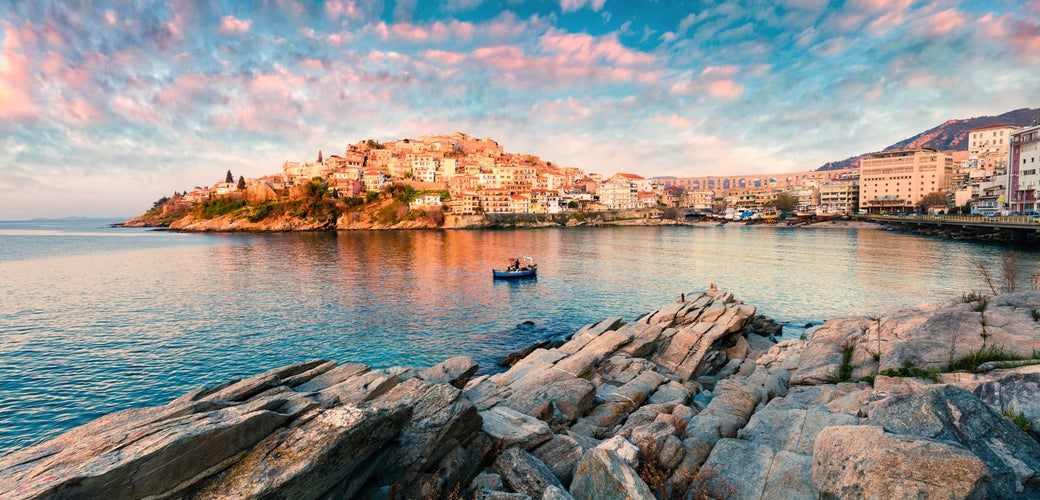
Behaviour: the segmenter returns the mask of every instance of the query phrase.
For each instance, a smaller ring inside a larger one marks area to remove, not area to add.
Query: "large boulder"
[[[989,492],[994,495],[1009,497],[1027,492],[1037,497],[1040,492],[1040,444],[1012,423],[990,408],[970,392],[955,386],[942,385],[928,388],[917,393],[894,395],[880,401],[871,409],[868,421],[892,434],[917,436],[967,449],[988,468]]]
[[[457,388],[462,389],[477,370],[478,366],[476,362],[468,356],[455,356],[444,361],[432,367],[418,371],[418,375],[425,380],[433,384],[442,383],[447,383]]]
[[[517,448],[510,448],[501,454],[492,465],[491,470],[500,475],[505,483],[512,489],[517,492],[529,495],[533,498],[541,498],[546,488],[552,486],[563,489],[561,482],[547,465],[527,451]]]
[[[1035,432],[1040,431],[1040,373],[1018,373],[1009,375],[995,381],[981,384],[974,390],[974,394],[986,403],[1002,412],[1021,413],[1030,424],[1031,429]]]
[[[585,450],[572,436],[555,434],[552,439],[532,450],[532,454],[538,458],[549,467],[564,486],[569,486],[573,477],[575,465]]]
[[[693,487],[698,490],[694,498],[739,498],[743,499],[800,498],[813,498],[811,478],[811,460],[809,456],[774,450],[768,446],[757,444],[747,441],[727,438],[719,440],[709,456],[694,478]]]
[[[555,423],[572,423],[587,412],[594,402],[596,390],[595,385],[587,380],[578,378],[572,378],[555,382],[525,390],[513,392],[511,396],[503,400],[501,404],[539,419]]]
[[[837,426],[825,428],[815,442],[812,464],[812,484],[821,498],[985,498],[996,493],[988,488],[989,471],[984,463],[967,449],[958,445],[919,437],[888,433],[878,426]]]
[[[249,378],[193,391],[164,406],[127,410],[105,416],[46,442],[11,453],[0,459],[0,496],[18,498],[62,495],[87,498],[160,496],[174,493],[199,484],[219,469],[234,463],[277,430],[298,421],[312,418],[322,410],[312,394],[292,391],[286,384],[302,385],[334,368],[334,362],[315,360],[278,368]]]
[[[411,408],[403,406],[380,410],[345,406],[329,410],[299,426],[275,432],[256,445],[230,468],[213,477],[192,491],[191,496],[198,498],[267,497],[298,498],[316,495],[330,495],[347,498],[356,494],[375,469],[383,465],[384,445],[400,432],[411,413]]]
[[[545,422],[507,407],[497,406],[488,410],[479,412],[483,422],[480,429],[493,438],[502,448],[519,447],[523,449],[530,449],[550,439],[553,433]]]
[[[412,415],[393,444],[387,448],[387,465],[372,478],[376,486],[385,486],[397,483],[418,486],[417,478],[424,473],[434,472],[443,458],[459,446],[465,447],[478,435],[482,425],[482,420],[473,404],[463,396],[460,390],[448,384],[431,384],[417,378],[412,378],[401,383],[382,396],[372,401],[372,406],[377,408],[404,405],[412,409]],[[470,477],[460,478],[468,485]],[[470,471],[470,476],[475,475],[478,471]]]
[[[577,500],[655,500],[653,493],[638,475],[635,470],[613,452],[602,448],[594,448],[585,452],[577,464],[570,490],[571,495]]]

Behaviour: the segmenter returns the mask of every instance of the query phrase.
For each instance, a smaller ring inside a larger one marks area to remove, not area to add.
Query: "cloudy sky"
[[[278,172],[284,160],[315,159],[320,148],[327,155],[365,138],[384,140],[458,131],[498,140],[509,152],[532,153],[555,163],[606,174],[625,171],[651,177],[812,170],[827,162],[879,149],[950,119],[999,114],[1018,108],[1040,106],[1040,0],[665,1],[575,0],[334,0],[325,2],[186,0],[167,2],[54,2],[39,0],[0,4],[0,220],[78,215],[128,217],[143,212],[160,196],[221,180],[227,170],[249,177]]]

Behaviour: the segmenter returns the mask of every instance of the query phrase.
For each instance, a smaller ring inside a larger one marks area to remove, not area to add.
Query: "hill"
[[[1015,126],[1025,126],[1033,124],[1035,120],[1040,119],[1040,108],[1023,108],[995,116],[987,116],[962,119],[951,119],[933,128],[884,148],[882,151],[905,149],[928,148],[939,150],[966,150],[969,131],[976,128],[990,125],[1005,124]],[[817,170],[831,170],[858,167],[860,160],[871,153],[866,153],[839,161],[829,162]]]

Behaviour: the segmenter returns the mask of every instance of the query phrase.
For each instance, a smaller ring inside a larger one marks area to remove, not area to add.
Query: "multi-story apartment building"
[[[814,187],[804,187],[790,190],[790,194],[797,198],[797,209],[801,211],[814,211],[819,208],[820,200],[820,191]]]
[[[1018,128],[1003,124],[998,124],[975,128],[969,131],[968,144],[969,159],[976,161],[975,166],[987,170],[1004,172],[1007,165],[1008,153],[1011,135]]]
[[[512,193],[506,189],[481,189],[477,194],[480,206],[484,213],[512,213]]]
[[[685,206],[691,209],[698,210],[712,210],[715,195],[715,191],[691,191],[687,190],[685,194]]]
[[[511,213],[531,213],[531,192],[521,194],[514,194],[510,196],[510,201],[509,208]]]
[[[452,199],[445,203],[453,215],[473,215],[479,213],[480,207],[480,201],[478,195],[474,192],[461,192],[453,194]]]
[[[912,211],[926,194],[938,191],[947,191],[950,187],[955,168],[952,156],[936,150],[922,149],[882,152],[872,154],[862,160],[860,167],[860,208],[867,210],[871,213]]]
[[[1035,211],[1039,209],[1037,201],[1037,191],[1040,187],[1040,175],[1038,171],[1040,167],[1040,125],[1035,125],[1017,130],[1011,134],[1010,140],[1008,164],[1008,195],[1009,207],[1011,211]]]
[[[458,175],[458,169],[459,163],[457,158],[444,158],[439,160],[439,167],[437,171],[437,177],[444,182],[450,183],[452,178]]]
[[[331,173],[332,169],[324,163],[316,162],[295,162],[287,161],[283,163],[283,175],[288,185],[300,185],[308,183],[315,177],[325,178]]]
[[[623,180],[617,180],[604,183],[598,186],[596,191],[600,202],[609,210],[630,210],[635,209],[638,199],[638,191],[635,183]]]
[[[428,156],[418,156],[413,159],[411,173],[412,178],[421,182],[436,182],[440,180],[437,176],[440,164],[438,159]]]
[[[638,191],[636,204],[638,209],[645,209],[657,207],[660,197],[655,191]]]
[[[363,173],[362,181],[364,185],[365,190],[370,191],[380,191],[390,184],[391,177],[385,172],[381,170],[373,168],[366,168]]]
[[[530,209],[530,213],[541,214],[557,214],[563,211],[563,200],[558,191],[550,190],[534,190],[531,192]]]
[[[819,189],[820,202],[819,200],[819,208],[823,211],[829,213],[854,214],[858,210],[859,194],[859,185],[858,181],[841,181],[823,185]]]

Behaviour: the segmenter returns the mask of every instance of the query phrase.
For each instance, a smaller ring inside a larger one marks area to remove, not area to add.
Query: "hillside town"
[[[357,198],[387,190],[396,185],[408,185],[420,194],[408,203],[411,210],[441,210],[448,215],[511,214],[558,214],[572,211],[589,212],[651,210],[673,207],[691,215],[738,211],[758,213],[774,205],[779,196],[797,200],[797,212],[833,215],[929,212],[992,215],[999,213],[1036,214],[1039,177],[1036,161],[1040,153],[1040,126],[989,125],[970,130],[967,151],[941,151],[925,148],[877,152],[864,158],[857,168],[749,175],[719,175],[696,177],[648,177],[622,172],[607,177],[578,168],[561,166],[529,154],[508,153],[492,138],[475,138],[463,133],[425,136],[382,143],[371,139],[346,146],[342,153],[324,155],[319,150],[316,161],[284,161],[281,173],[252,179],[227,177],[224,181],[175,195],[184,203],[195,204],[214,197],[235,196],[245,189],[253,200],[275,200],[295,187],[318,181],[338,198]]]

